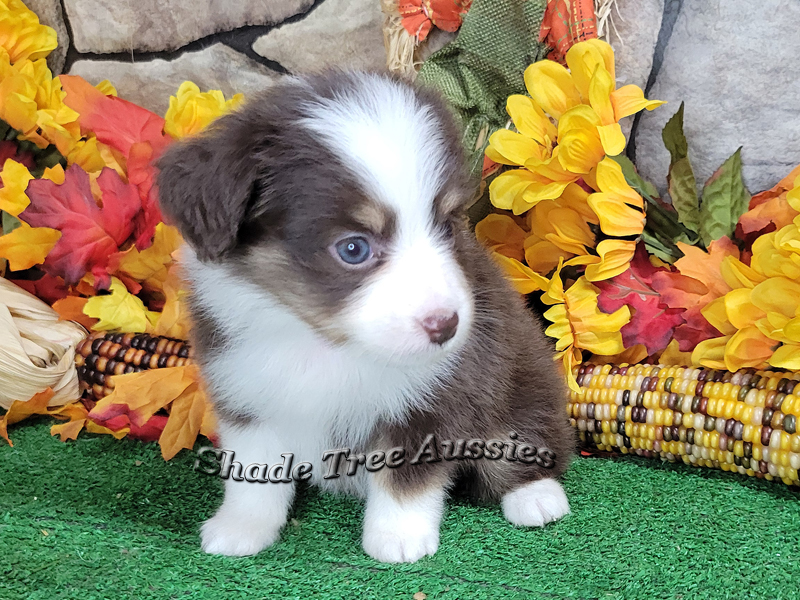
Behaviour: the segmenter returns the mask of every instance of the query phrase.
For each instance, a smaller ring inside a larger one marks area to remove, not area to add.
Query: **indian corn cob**
[[[193,354],[187,342],[170,338],[153,336],[142,333],[116,333],[96,332],[84,339],[77,347],[75,360],[82,392],[97,399],[103,398],[114,390],[113,375],[118,375],[151,369],[186,365],[191,363]]]
[[[571,392],[567,411],[571,424],[578,429],[581,443],[602,451],[615,451],[676,462],[716,468],[768,479],[780,479],[786,484],[797,485],[800,466],[800,434],[797,430],[797,421],[800,416],[800,373],[761,371],[746,369],[735,372],[708,369],[649,365],[616,366],[583,364],[574,372],[581,392]]]

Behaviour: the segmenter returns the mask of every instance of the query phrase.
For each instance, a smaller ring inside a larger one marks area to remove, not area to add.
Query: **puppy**
[[[285,452],[312,465],[311,482],[327,490],[349,492],[366,498],[363,532],[363,550],[381,562],[413,562],[436,551],[445,499],[458,479],[479,499],[499,501],[506,519],[518,526],[541,526],[569,513],[568,501],[556,478],[566,469],[575,440],[566,418],[566,390],[539,326],[466,225],[465,208],[477,189],[466,172],[458,132],[444,104],[433,94],[376,74],[338,73],[286,79],[217,122],[205,134],[174,144],[160,160],[159,193],[163,211],[189,243],[182,263],[189,282],[196,354],[218,415],[221,444],[242,464],[279,462]],[[274,543],[287,519],[296,484],[238,481],[227,479],[223,505],[201,528],[202,549],[214,554],[251,555]],[[385,454],[384,468],[370,455],[372,469],[361,466],[369,452]],[[322,455],[343,448],[338,465]]]

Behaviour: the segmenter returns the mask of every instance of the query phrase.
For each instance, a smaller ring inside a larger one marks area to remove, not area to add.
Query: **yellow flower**
[[[53,78],[43,58],[35,61],[24,60],[12,65],[8,53],[0,47],[0,117],[15,129],[20,130],[22,139],[32,141],[42,149],[52,142],[62,154],[67,155],[80,138],[80,130],[77,120],[79,114],[63,103],[64,93],[58,78]]]
[[[491,251],[522,261],[524,257],[523,244],[528,233],[523,229],[509,215],[495,214],[489,214],[475,226],[475,235],[479,242]]]
[[[217,118],[240,105],[244,98],[242,94],[236,94],[230,100],[226,101],[221,91],[213,90],[202,93],[197,85],[189,81],[185,81],[180,86],[175,96],[170,97],[169,107],[165,116],[165,132],[174,138],[179,138],[199,132]]]
[[[759,236],[753,244],[752,249],[751,267],[758,274],[768,277],[784,277],[795,280],[800,278],[800,255],[788,250],[791,246],[791,242],[797,237],[798,227],[793,224],[785,227],[778,231]]]
[[[597,306],[599,290],[588,281],[585,277],[581,277],[565,291],[559,284],[551,286],[541,300],[554,305],[544,313],[544,317],[553,323],[546,330],[547,335],[557,339],[556,350],[560,353],[555,357],[562,360],[570,388],[579,392],[573,373],[573,367],[581,358],[581,349],[600,355],[614,355],[625,351],[620,330],[630,319],[630,310],[626,305],[611,314],[602,313]],[[552,282],[560,282],[561,265],[553,275]]]
[[[645,221],[643,198],[627,184],[620,165],[612,159],[605,158],[597,165],[596,179],[599,192],[588,196],[588,203],[598,216],[601,230],[607,235],[620,236],[640,235],[644,229]]]
[[[527,89],[538,106],[558,121],[558,144],[562,166],[573,173],[588,173],[604,155],[613,156],[623,152],[626,142],[619,123],[620,119],[645,109],[652,110],[664,102],[646,100],[641,89],[633,85],[615,89],[614,51],[605,41],[594,39],[577,43],[567,52],[566,59],[570,71],[551,61],[540,61],[528,67],[524,76]]]
[[[57,47],[57,38],[55,30],[45,25],[41,25],[36,14],[30,10],[19,0],[0,0],[0,45],[8,54],[12,63],[28,59],[33,60],[46,57],[53,50]]]
[[[492,256],[500,266],[506,277],[519,294],[529,294],[535,291],[545,289],[548,283],[547,278],[543,277],[521,262],[493,251]]]
[[[635,253],[636,247],[636,241],[613,239],[607,239],[602,241],[597,245],[596,250],[598,257],[591,257],[596,259],[586,267],[585,276],[591,282],[606,280],[615,277],[628,269]]]
[[[736,371],[742,368],[750,367],[761,368],[765,367],[778,344],[766,336],[755,326],[750,326],[739,330],[730,337],[725,347],[724,358],[725,368],[730,371]]]

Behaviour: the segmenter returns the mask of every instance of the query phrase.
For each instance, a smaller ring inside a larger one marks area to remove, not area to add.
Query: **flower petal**
[[[500,129],[491,135],[489,141],[489,146],[487,149],[487,156],[494,161],[502,164],[518,166],[524,165],[526,161],[532,157],[542,159],[542,146],[532,139],[521,134],[505,129]]]
[[[515,199],[528,187],[536,181],[535,175],[524,169],[516,169],[502,173],[495,178],[490,185],[489,189],[490,193],[490,201],[495,207],[507,210],[511,210]]]
[[[588,264],[585,273],[586,279],[590,281],[600,281],[616,277],[627,270],[634,255],[636,247],[636,241],[608,239],[600,242],[597,246],[596,250],[600,258],[599,264]]]
[[[608,125],[598,126],[597,128],[602,146],[606,155],[611,156],[616,156],[620,154],[624,151],[627,141],[622,131],[621,126],[617,123],[613,123]]]
[[[752,367],[759,368],[764,366],[773,354],[776,343],[765,336],[755,327],[751,326],[740,330],[732,335],[725,348],[725,367],[731,371],[736,371],[742,368]]]
[[[581,103],[580,95],[568,70],[554,61],[542,60],[531,64],[524,72],[524,79],[526,87],[530,95],[543,110],[554,118],[559,119],[567,110]]]
[[[516,94],[509,96],[506,105],[506,109],[516,128],[520,133],[534,140],[543,146],[549,146],[552,141],[556,139],[557,131],[555,126],[533,99],[523,95]]]
[[[653,100],[649,100],[645,99],[643,91],[638,86],[630,84],[618,89],[610,94],[612,104],[614,108],[615,118],[618,121],[623,118],[636,113],[644,109],[650,111],[666,103],[665,101]]]
[[[590,81],[599,67],[607,73],[612,83],[611,92],[614,88],[613,83],[615,79],[615,61],[613,48],[606,42],[595,38],[580,42],[572,46],[566,54],[565,58],[574,82],[584,99],[588,100],[590,96]]]

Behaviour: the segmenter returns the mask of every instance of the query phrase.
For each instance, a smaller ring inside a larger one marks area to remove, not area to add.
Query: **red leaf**
[[[110,274],[116,270],[119,257],[119,246],[124,243],[131,234],[134,227],[132,219],[141,211],[141,203],[135,187],[124,183],[116,172],[108,168],[104,168],[96,181],[102,193],[102,208],[98,207],[92,195],[88,174],[75,164],[66,170],[64,183],[60,185],[45,179],[31,180],[26,192],[32,202],[20,216],[28,224],[38,227],[49,227],[60,231],[63,235],[49,254],[43,266],[44,270],[52,275],[63,277],[67,284],[74,285],[88,272],[94,274],[97,288],[107,287],[110,281]]]
[[[601,311],[611,313],[626,305],[631,308],[632,318],[621,330],[624,346],[628,348],[636,344],[644,344],[649,355],[664,349],[672,337],[675,328],[683,323],[683,308],[671,308],[664,303],[659,292],[652,287],[653,277],[660,271],[650,264],[645,247],[640,243],[628,270],[608,281],[594,282],[600,290],[598,298],[598,306]]]
[[[122,152],[126,159],[129,158],[131,147],[140,142],[147,142],[151,145],[154,156],[158,156],[172,139],[163,132],[165,122],[163,118],[137,105],[117,97],[105,95],[81,77],[62,74],[59,78],[66,95],[63,103],[79,113],[79,122],[82,132],[93,132],[98,140]]]
[[[66,297],[69,292],[62,278],[53,276],[45,273],[39,280],[12,280],[13,282],[32,294],[51,305],[55,302]]]
[[[163,132],[165,122],[163,118],[135,104],[113,96],[106,96],[83,79],[76,76],[61,75],[60,79],[66,92],[65,103],[80,114],[79,122],[82,131],[92,131],[98,140],[120,151],[127,159],[128,181],[137,187],[143,210],[135,219],[136,247],[142,251],[151,245],[156,225],[163,220],[158,203],[154,182],[156,171],[154,163],[173,139]]]
[[[127,437],[149,442],[158,440],[169,418],[167,415],[152,415],[149,420],[141,426],[139,426],[131,422],[127,414],[118,414],[115,416],[104,420],[97,418],[90,419],[98,425],[105,427],[113,431],[118,431],[126,427],[130,427]]]
[[[31,152],[22,150],[16,142],[10,141],[0,141],[0,166],[4,165],[7,159],[12,159],[17,162],[20,163],[30,170],[36,167],[34,156]],[[0,187],[2,187],[2,183],[0,181]]]

